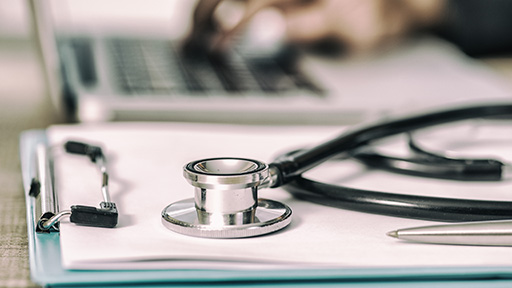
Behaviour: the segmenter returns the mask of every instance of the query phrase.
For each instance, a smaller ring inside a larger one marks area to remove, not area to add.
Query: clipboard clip
[[[98,208],[90,206],[76,205],[71,206],[69,210],[59,211],[57,193],[53,186],[54,179],[53,166],[53,161],[48,155],[48,147],[42,143],[37,145],[35,153],[35,169],[34,176],[31,181],[29,195],[35,199],[35,222],[36,232],[40,233],[59,232],[59,225],[61,218],[69,216],[71,222],[80,225],[97,227],[112,228],[116,226],[118,221],[118,211],[115,203],[111,201],[108,189],[108,174],[106,166],[106,158],[102,151],[101,147],[96,146],[74,141],[67,141],[64,146],[66,152],[88,156],[90,160],[98,166],[102,175],[102,184],[101,188],[103,199]]]

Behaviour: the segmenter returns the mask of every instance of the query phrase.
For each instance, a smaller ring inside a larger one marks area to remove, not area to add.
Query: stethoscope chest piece
[[[276,201],[265,199],[258,199],[258,188],[268,182],[270,176],[268,166],[264,163],[255,160],[239,158],[211,158],[190,162],[184,168],[184,175],[188,182],[195,187],[194,198],[182,200],[168,205],[162,212],[162,222],[168,229],[185,235],[209,238],[238,238],[258,236],[279,230],[287,226],[291,221],[292,210],[286,205]]]

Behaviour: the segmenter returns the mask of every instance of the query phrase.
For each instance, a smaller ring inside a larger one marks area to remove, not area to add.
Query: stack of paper
[[[340,127],[279,127],[165,124],[113,124],[99,126],[54,126],[48,132],[50,143],[56,145],[70,139],[81,140],[102,145],[109,160],[111,196],[120,211],[118,227],[112,229],[85,227],[62,221],[60,238],[63,267],[69,269],[275,269],[348,268],[459,267],[512,266],[512,249],[503,247],[478,247],[431,245],[407,243],[385,236],[386,232],[399,228],[429,224],[433,222],[375,215],[327,207],[295,199],[280,188],[260,190],[260,197],[279,200],[290,206],[293,211],[293,223],[282,231],[264,236],[244,239],[205,239],[186,236],[172,232],[162,225],[160,213],[165,206],[181,199],[193,197],[193,189],[182,176],[182,168],[187,162],[202,158],[228,156],[251,158],[269,162],[276,156],[291,149],[310,146],[331,138],[341,132]],[[391,192],[462,198],[512,200],[511,181],[493,182],[462,182],[403,176],[371,170],[354,161],[346,161],[339,163],[328,163],[309,173],[310,177],[348,186]],[[55,150],[55,174],[61,209],[77,204],[97,206],[101,200],[101,179],[96,167],[83,156],[66,154]],[[451,130],[451,138],[441,137],[435,144],[431,137],[424,137],[427,144],[438,149],[450,149],[464,137],[479,135],[464,128]],[[492,151],[512,159],[508,148],[512,139],[502,140],[472,146],[458,147],[468,152]],[[512,135],[512,125],[480,128],[488,135]],[[398,139],[386,141],[383,149],[400,153],[403,146]]]

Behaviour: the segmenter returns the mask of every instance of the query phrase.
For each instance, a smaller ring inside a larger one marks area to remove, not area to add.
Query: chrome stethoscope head
[[[272,178],[271,173],[267,164],[255,160],[240,158],[211,158],[191,162],[184,166],[184,176],[191,185],[195,187],[194,198],[184,200],[170,204],[162,212],[162,223],[171,230],[185,235],[210,238],[239,238],[257,236],[277,231],[287,226],[291,221],[292,210],[286,205],[276,201],[265,199],[258,199],[258,188],[267,187]]]

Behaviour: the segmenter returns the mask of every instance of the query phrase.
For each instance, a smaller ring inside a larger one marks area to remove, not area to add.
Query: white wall
[[[0,39],[4,38],[25,38],[29,36],[30,26],[28,20],[27,22],[28,17],[27,6],[25,0],[0,0]]]
[[[159,28],[165,31],[171,36],[179,36],[187,33],[190,21],[190,14],[195,2],[190,0],[34,0],[43,1],[50,5],[55,23],[58,27],[68,28],[105,29],[110,28],[135,29]],[[0,0],[0,39],[26,37],[30,36],[30,17],[28,0]]]

